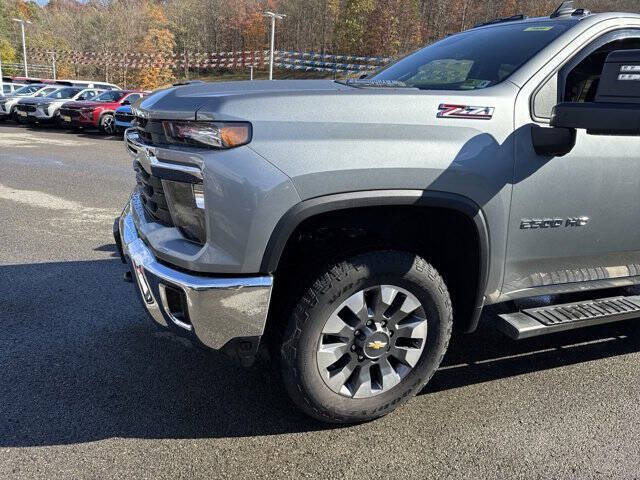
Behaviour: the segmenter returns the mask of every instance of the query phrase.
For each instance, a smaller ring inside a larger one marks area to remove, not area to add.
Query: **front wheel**
[[[418,393],[433,375],[446,351],[452,329],[452,308],[448,291],[438,272],[422,258],[412,253],[396,251],[376,251],[359,255],[327,267],[306,291],[293,310],[283,340],[281,351],[283,379],[288,392],[296,405],[308,414],[320,420],[333,423],[352,423],[366,421],[386,415]]]
[[[107,135],[113,135],[115,131],[114,115],[110,114],[104,114],[100,120],[100,131]]]

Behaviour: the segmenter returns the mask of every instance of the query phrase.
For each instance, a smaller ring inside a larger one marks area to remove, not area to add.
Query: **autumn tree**
[[[334,37],[334,46],[335,50],[342,53],[361,54],[369,53],[367,49],[366,29],[369,17],[375,7],[374,0],[345,0],[336,23]]]
[[[168,27],[169,23],[165,13],[161,6],[155,3],[149,2],[145,6],[149,20],[148,28],[141,45],[140,52],[147,53],[168,60],[170,55],[173,53],[175,45],[175,37]],[[141,89],[150,90],[169,84],[175,79],[171,68],[164,66],[149,66],[141,69],[138,76],[138,84]]]

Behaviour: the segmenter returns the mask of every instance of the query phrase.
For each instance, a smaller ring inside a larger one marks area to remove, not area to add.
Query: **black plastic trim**
[[[161,179],[179,182],[195,184],[201,184],[203,180],[196,176],[189,173],[166,167],[162,167],[155,165],[151,165],[151,174],[156,177]]]
[[[261,266],[261,272],[272,273],[276,270],[287,243],[297,227],[304,221],[314,216],[330,212],[355,208],[381,206],[415,206],[450,209],[466,215],[476,226],[479,244],[479,270],[478,289],[474,313],[466,329],[467,333],[474,331],[477,327],[484,304],[484,294],[488,283],[490,252],[490,238],[485,218],[481,209],[473,200],[457,194],[435,191],[395,190],[376,190],[344,193],[313,198],[299,203],[290,209],[280,220],[273,231],[264,254]]]

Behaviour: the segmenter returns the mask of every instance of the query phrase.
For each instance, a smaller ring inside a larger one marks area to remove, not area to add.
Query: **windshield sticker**
[[[461,85],[460,89],[480,89],[485,88],[491,85],[491,81],[490,80],[468,79]]]
[[[532,26],[534,27],[529,27],[524,30],[526,32],[544,32],[552,30],[555,27],[551,26]]]
[[[488,120],[492,119],[495,109],[494,107],[467,106],[447,104],[441,104],[436,118],[452,118],[465,119]]]

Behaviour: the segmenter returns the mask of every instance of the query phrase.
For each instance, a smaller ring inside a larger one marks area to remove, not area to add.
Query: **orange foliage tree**
[[[142,53],[151,54],[160,58],[168,59],[173,52],[175,47],[175,36],[169,28],[169,23],[165,13],[164,9],[155,3],[151,2],[144,5],[148,12],[149,25],[140,49]],[[175,78],[173,74],[172,69],[164,66],[150,66],[140,69],[138,76],[138,84],[141,89],[148,90],[152,90],[170,84]]]

